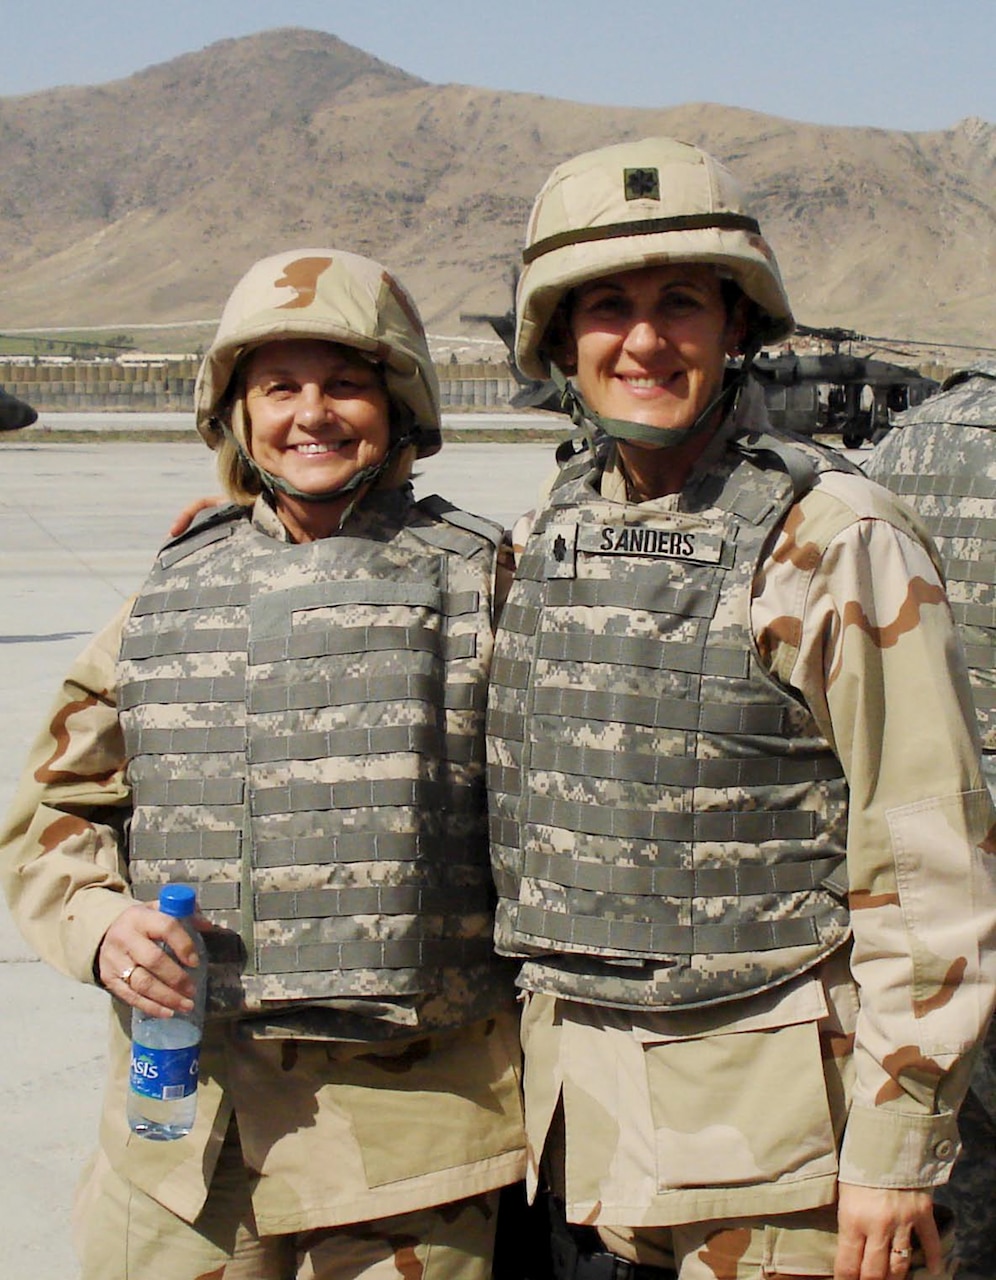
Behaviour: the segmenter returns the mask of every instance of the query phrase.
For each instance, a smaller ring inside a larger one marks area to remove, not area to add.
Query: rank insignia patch
[[[660,200],[660,192],[659,173],[657,168],[632,168],[624,170],[624,189],[626,201],[644,198],[649,199]]]

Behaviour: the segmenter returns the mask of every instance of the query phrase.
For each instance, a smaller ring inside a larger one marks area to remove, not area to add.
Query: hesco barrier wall
[[[30,364],[0,360],[0,386],[41,412],[104,412],[116,410],[163,412],[193,411],[193,391],[199,361],[192,359],[151,363],[75,361]],[[518,387],[505,363],[451,364],[437,365],[442,405],[447,408],[504,407]]]

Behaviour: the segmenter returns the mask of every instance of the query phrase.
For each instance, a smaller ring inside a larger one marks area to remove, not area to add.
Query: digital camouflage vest
[[[598,494],[600,467],[586,452],[563,469],[527,544],[499,631],[488,716],[492,857],[499,897],[496,938],[498,952],[527,958],[520,985],[569,998],[636,1008],[702,1004],[761,989],[812,965],[847,937],[847,910],[824,883],[843,863],[847,798],[839,764],[806,708],[768,675],[757,659],[749,623],[751,584],[763,547],[793,499],[829,463],[821,450],[754,436],[758,448],[734,447],[674,514],[656,504],[622,505]]]
[[[488,1014],[507,990],[507,975],[491,949],[493,897],[487,851],[483,726],[492,643],[491,610],[496,528],[433,499],[416,504],[404,490],[369,495],[342,535],[306,544],[279,542],[230,509],[164,549],[126,624],[120,659],[120,707],[135,805],[129,840],[130,873],[137,898],[153,900],[162,881],[183,880],[196,885],[200,907],[218,929],[209,934],[209,1008],[218,1013],[278,1010],[293,1001],[377,1013],[377,1001],[418,1007],[419,1027],[457,1025]]]
[[[996,753],[996,360],[989,360],[959,373],[945,383],[945,391],[897,417],[897,425],[874,450],[865,472],[912,505],[935,541],[944,565],[948,595],[964,648],[984,749]]]

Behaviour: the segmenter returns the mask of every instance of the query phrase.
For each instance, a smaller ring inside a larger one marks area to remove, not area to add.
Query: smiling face
[[[673,263],[624,271],[582,284],[574,290],[569,317],[569,335],[561,353],[562,367],[571,373],[587,405],[599,415],[658,427],[663,431],[691,426],[721,390],[727,358],[744,336],[740,307],[728,315],[719,277],[709,265]]]
[[[289,339],[269,342],[250,352],[245,365],[245,400],[249,429],[248,450],[259,467],[308,495],[324,495],[336,492],[362,470],[384,460],[390,440],[389,402],[381,371],[353,349],[321,340]],[[277,502],[282,514],[288,503],[306,520],[319,520],[319,511],[305,501],[294,503],[278,492]]]

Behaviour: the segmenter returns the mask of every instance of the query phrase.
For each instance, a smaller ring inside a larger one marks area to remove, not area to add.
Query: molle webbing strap
[[[131,830],[131,856],[134,861],[151,860],[198,860],[237,859],[241,856],[242,838],[241,830],[242,810],[240,806],[229,815],[232,825],[229,829],[192,831],[169,833],[145,829]],[[223,811],[215,810],[213,815],[216,819],[225,815]]]
[[[119,698],[118,709],[126,709],[145,704],[160,704],[167,705],[242,702],[245,690],[245,680],[241,677],[227,677],[219,676],[199,677],[189,676],[185,677],[159,677],[136,681],[126,686]]]
[[[324,783],[295,781],[257,790],[250,797],[251,810],[254,816],[285,814],[333,808],[355,809],[384,807],[444,809],[456,812],[476,811],[480,803],[480,794],[474,786],[456,790],[449,783],[399,778],[388,778]]]
[[[201,586],[194,588],[171,588],[141,596],[135,603],[132,612],[135,617],[161,614],[167,612],[239,606],[247,604],[250,598],[250,586],[248,581],[218,586]]]
[[[191,628],[164,630],[142,634],[126,635],[122,643],[121,658],[130,661],[138,661],[172,655],[209,654],[244,649],[249,640],[246,627],[220,628]]]
[[[536,630],[540,616],[540,611],[535,605],[527,605],[513,602],[504,604],[501,617],[502,626],[511,632],[527,635],[533,635]]]
[[[197,899],[198,908],[205,912],[238,912],[240,905],[240,885],[236,882],[198,882]],[[161,884],[158,880],[142,881],[132,884],[130,891],[135,898],[142,902],[157,902]],[[223,957],[217,953],[226,951],[230,948],[237,948],[238,944],[224,934],[213,934],[208,946],[212,962]]]
[[[488,712],[488,731],[491,736],[498,739],[506,739],[520,744],[524,742],[525,736],[525,718],[523,713],[519,711],[504,711],[491,707]]]
[[[297,974],[317,970],[331,987],[337,970],[396,970],[408,968],[418,970],[451,966],[463,968],[486,963],[491,959],[492,947],[490,935],[481,938],[419,939],[355,939],[339,942],[319,942],[301,945],[270,945],[261,950],[257,970],[259,974]]]
[[[498,686],[525,691],[528,686],[528,679],[532,664],[528,658],[513,659],[503,655],[493,662],[491,673],[492,686]]]
[[[991,630],[996,628],[996,603],[985,604],[951,601],[952,614],[959,625]]]
[[[958,498],[993,499],[993,480],[987,476],[961,472],[939,474],[917,472],[913,473],[889,473],[888,486],[891,491],[905,498],[932,496]]]
[[[230,726],[167,728],[152,728],[136,725],[129,734],[128,742],[130,755],[218,754],[244,757],[246,731],[244,725]]]
[[[164,777],[146,776],[141,781],[143,799],[149,806],[186,806],[220,808],[238,808],[239,814],[244,800],[246,784],[242,777]]]
[[[436,609],[440,607],[440,590],[432,583],[417,584],[362,578],[313,583],[270,593],[252,603],[254,636],[277,636],[287,634],[291,613],[310,609],[353,605]],[[469,613],[476,609],[477,597],[473,591],[448,595],[445,602],[454,612]]]
[[[566,888],[594,892],[608,891],[622,895],[688,899],[793,893],[818,887],[835,871],[840,861],[838,857],[779,863],[746,863],[724,866],[686,868],[677,866],[627,866],[616,863],[608,867],[602,862],[587,862],[575,856],[531,851],[526,854],[525,872],[530,877]]]
[[[973,700],[978,710],[991,714],[996,711],[996,688],[989,686],[973,686]],[[991,670],[991,668],[984,668],[984,670]]]
[[[521,753],[516,753],[516,761],[515,765],[503,766],[492,764],[488,766],[487,776],[489,785],[497,792],[502,793],[517,792],[521,787]]]
[[[464,886],[407,883],[403,885],[371,885],[293,890],[258,891],[256,895],[256,917],[258,921],[324,919],[331,917],[347,918],[361,915],[422,915],[461,914],[467,904]],[[302,930],[301,937],[307,940],[307,930]]]
[[[293,732],[251,741],[249,747],[249,761],[253,764],[336,758],[350,758],[402,753],[439,754],[443,735],[437,726],[401,724],[325,731],[317,730]],[[471,739],[454,734],[448,741],[449,749],[446,754],[457,763],[470,763],[476,756],[476,743]]]
[[[993,554],[988,560],[976,559],[966,559],[944,555],[944,564],[948,579],[964,583],[974,583],[993,588],[996,575],[994,571]]]
[[[958,516],[941,516],[939,517],[922,517],[935,537],[939,539],[944,538],[980,539],[985,542],[996,542],[996,519],[984,517]]]
[[[313,865],[328,857],[330,848],[334,846],[336,864],[368,862],[398,862],[415,857],[429,858],[438,847],[439,832],[387,832],[375,830],[352,830],[345,832],[304,834],[279,838],[268,838],[256,851],[256,866],[268,868],[301,865]],[[461,864],[462,869],[475,863],[484,839],[478,836],[471,838],[463,835],[460,847],[463,854],[473,853],[475,862]]]
[[[778,735],[784,732],[786,713],[781,705],[759,703],[746,705],[696,702],[687,698],[646,695],[554,687],[536,689],[533,702],[533,714],[567,717],[600,723],[617,722],[685,731],[724,734]]]
[[[437,550],[466,555],[468,551],[468,539],[464,531],[454,524],[450,526],[442,524],[424,527],[415,525],[409,532],[421,542]]]
[[[749,673],[749,656],[745,651],[736,649],[705,649],[700,645],[662,641],[655,638],[637,638],[597,635],[590,632],[546,633],[541,637],[538,648],[538,658],[555,662],[600,663],[619,663],[633,667],[746,679]],[[495,675],[499,682],[516,687],[526,687],[518,680],[506,677],[503,671]]]
[[[261,686],[254,685],[248,690],[247,709],[252,714],[274,713],[324,708],[346,707],[382,702],[428,701],[438,694],[438,679],[429,670],[423,674],[403,674],[372,677],[300,679],[283,683],[273,680]],[[444,694],[444,704],[447,710],[469,710],[477,706],[482,692],[471,683],[448,685]]]
[[[630,809],[534,795],[527,802],[525,820],[530,826],[545,826],[621,840],[641,840],[668,843],[687,844],[701,841],[759,843],[772,840],[793,841],[811,840],[815,837],[817,816],[811,810],[791,810],[689,813],[665,810]]]
[[[744,231],[760,236],[760,226],[756,219],[745,215],[719,212],[627,221],[564,231],[537,241],[523,250],[523,264],[527,265],[545,254],[567,246],[610,239],[709,229]]]
[[[694,788],[701,787],[716,789],[795,785],[805,782],[828,780],[840,774],[834,761],[819,757],[772,756],[763,758],[700,759],[669,756],[656,750],[621,750],[569,745],[563,742],[544,742],[534,745],[530,754],[530,768],[537,770],[590,779],[624,781],[660,787]],[[505,781],[517,792],[522,782],[512,771]]]
[[[535,936],[545,942],[559,942],[579,950],[612,950],[649,956],[748,953],[815,944],[819,937],[816,921],[812,917],[796,916],[777,920],[737,922],[712,925],[689,925],[619,920],[597,916],[579,917],[547,912],[539,907],[519,904],[517,918],[519,932],[526,937]]]
[[[968,643],[963,645],[967,665],[971,669],[983,671],[992,671],[995,665],[992,645],[977,645]],[[991,706],[996,706],[996,689],[989,690],[985,687],[976,685],[973,689],[973,699],[978,707],[985,709]]]
[[[473,635],[446,636],[418,625],[410,627],[379,626],[335,628],[310,628],[266,639],[257,639],[249,642],[249,660],[251,664],[277,663],[302,658],[313,658],[385,652],[440,652],[448,659],[473,656],[476,649],[476,639]]]
[[[547,603],[550,608],[601,607],[640,610],[651,612],[672,613],[680,612],[683,616],[709,619],[714,615],[718,597],[718,589],[714,587],[671,588],[666,583],[666,578],[661,574],[661,580],[633,583],[625,579],[552,579],[547,588]]]

